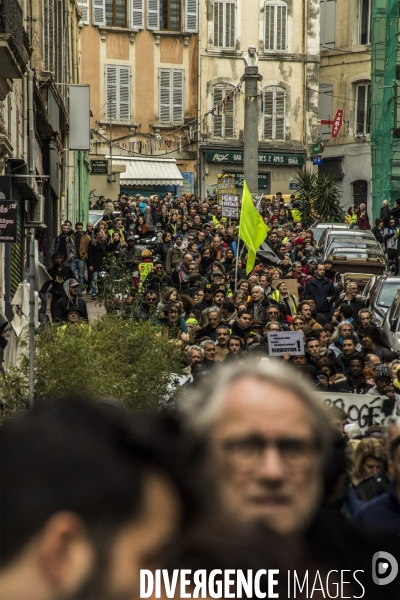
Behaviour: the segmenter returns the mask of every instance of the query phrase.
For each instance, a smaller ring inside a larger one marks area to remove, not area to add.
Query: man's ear
[[[40,536],[39,542],[38,553],[42,573],[50,587],[59,592],[69,594],[78,589],[88,576],[94,564],[95,556],[95,549],[88,536],[86,528],[81,518],[73,512],[65,511],[54,514],[47,522]]]

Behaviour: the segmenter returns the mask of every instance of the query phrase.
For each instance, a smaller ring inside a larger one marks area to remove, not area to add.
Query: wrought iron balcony
[[[25,70],[29,56],[25,44],[25,34],[23,26],[23,15],[22,10],[17,0],[0,0],[0,77],[14,79],[21,78]]]

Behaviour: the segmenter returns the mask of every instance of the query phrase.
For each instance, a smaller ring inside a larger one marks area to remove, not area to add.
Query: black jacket
[[[390,215],[391,211],[389,206],[382,206],[380,213],[379,218],[383,220],[383,222],[384,228],[388,228],[390,223]]]
[[[197,340],[201,339],[203,337],[209,337],[215,342],[217,339],[216,333],[216,329],[212,329],[209,324],[208,325],[196,331],[195,338]]]
[[[359,385],[355,386],[347,379],[343,381],[333,384],[332,389],[334,392],[341,393],[345,393],[366,394],[373,386],[365,382],[365,378]]]
[[[326,314],[331,315],[333,311],[334,302],[336,295],[333,283],[326,277],[321,278],[323,279],[314,278],[310,280],[306,286],[304,294],[305,296],[309,296],[315,300],[317,311]],[[327,302],[327,296],[332,298],[331,302]]]
[[[66,312],[73,304],[67,296],[63,296],[56,302],[54,306],[53,319],[56,322],[66,321]],[[82,318],[86,321],[88,321],[88,314],[87,310],[86,303],[82,298],[76,297],[76,305],[82,314]]]
[[[162,271],[161,275],[156,274],[150,272],[146,278],[143,283],[143,294],[148,290],[155,290],[160,298],[161,296],[161,292],[167,287],[173,287],[173,282],[170,276],[165,273],[165,271]]]
[[[89,242],[88,251],[88,267],[93,267],[93,271],[97,272],[101,270],[105,256],[107,255],[107,244],[105,239],[104,241],[95,245],[91,242],[93,241]]]
[[[63,265],[61,271],[54,266],[47,270],[49,274],[52,278],[52,282],[48,291],[52,296],[52,304],[54,304],[57,300],[65,295],[63,284],[69,279],[75,279],[74,275],[70,267]]]

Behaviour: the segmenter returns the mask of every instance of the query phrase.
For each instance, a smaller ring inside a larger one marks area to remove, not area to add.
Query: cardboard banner
[[[316,394],[327,407],[336,406],[344,410],[348,415],[348,422],[355,423],[364,431],[372,424],[382,425],[385,418],[382,407],[385,397],[369,394],[354,394],[348,393],[340,394],[336,392],[320,392]]]
[[[227,196],[235,198],[236,194],[236,188],[234,179],[234,175],[230,174],[218,174],[217,193],[217,200],[218,204],[223,205],[223,196]]]
[[[13,243],[17,242],[17,231],[18,209],[18,204],[13,200],[0,200],[0,243]]]
[[[286,279],[272,280],[271,285],[275,290],[278,283],[284,282],[287,286],[288,291],[289,295],[292,295],[296,297],[294,298],[298,298],[298,283],[296,279],[292,278],[290,278]],[[278,267],[279,269],[279,264]]]
[[[269,356],[281,356],[287,353],[293,356],[296,355],[305,355],[304,346],[303,335],[301,331],[292,332],[286,331],[280,332],[268,332],[267,336],[269,352]]]

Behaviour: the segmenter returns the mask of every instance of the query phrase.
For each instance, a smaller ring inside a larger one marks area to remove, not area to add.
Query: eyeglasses
[[[299,326],[300,327],[304,325],[304,323],[302,322],[293,322],[294,327],[295,326]]]
[[[275,311],[274,311],[267,312],[267,315],[270,316],[278,316],[279,314],[279,312]]]
[[[257,435],[252,435],[247,437],[227,440],[223,442],[222,448],[228,459],[232,468],[243,473],[255,472],[261,465],[263,457],[267,449],[274,448],[278,453],[282,462],[287,470],[292,470],[308,466],[316,459],[317,455],[318,445],[316,441],[296,438],[283,438],[275,440],[270,440]]]
[[[149,303],[153,303],[157,302],[158,299],[156,298],[147,298],[147,302]]]

